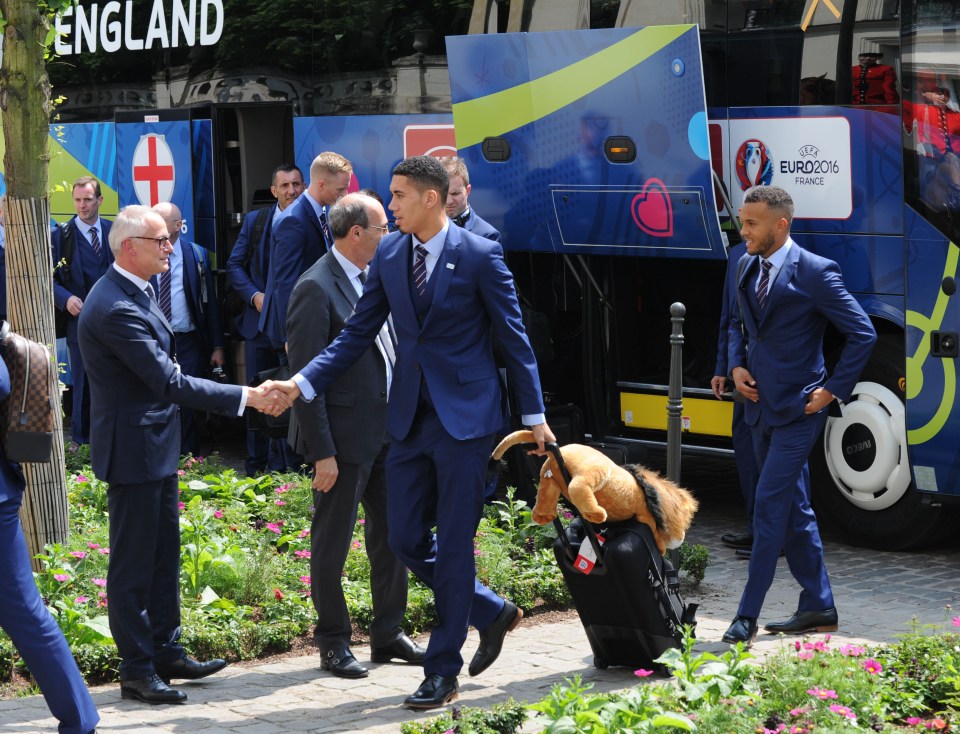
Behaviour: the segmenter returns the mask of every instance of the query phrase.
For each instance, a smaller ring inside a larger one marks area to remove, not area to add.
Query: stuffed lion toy
[[[532,512],[532,519],[543,526],[557,518],[557,506],[560,493],[570,501],[587,521],[598,524],[608,520],[614,522],[634,518],[650,527],[661,553],[682,543],[699,504],[691,493],[658,474],[639,465],[619,466],[598,450],[582,444],[568,444],[559,450],[572,479],[567,487],[553,455],[548,455],[541,469],[536,502]],[[534,442],[532,431],[517,431],[503,438],[492,454],[493,460],[499,460],[510,446]]]

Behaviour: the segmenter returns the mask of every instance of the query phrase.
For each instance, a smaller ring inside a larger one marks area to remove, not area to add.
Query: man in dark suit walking
[[[387,325],[351,369],[310,402],[295,401],[291,419],[290,442],[314,469],[314,514],[311,529],[311,592],[318,618],[315,635],[324,668],[341,677],[356,678],[368,675],[349,649],[352,627],[342,589],[342,573],[357,517],[358,504],[364,505],[364,536],[371,567],[371,587],[374,616],[370,631],[373,662],[387,662],[394,658],[420,664],[425,651],[410,640],[400,629],[406,607],[408,585],[406,568],[390,549],[387,540],[387,490],[385,464],[389,440],[386,430],[387,397],[396,353]],[[290,298],[287,323],[290,370],[299,370],[333,341],[351,317],[366,278],[368,264],[388,226],[382,204],[363,194],[349,194],[329,209],[329,225],[336,244],[302,275]]]
[[[542,397],[535,359],[522,325],[513,279],[505,264],[501,246],[450,224],[444,212],[448,186],[447,174],[439,160],[422,156],[404,160],[393,170],[390,207],[400,231],[384,238],[376,250],[362,296],[353,316],[335,341],[290,381],[280,384],[294,398],[302,393],[307,400],[324,391],[369,349],[391,313],[399,344],[386,417],[391,444],[387,460],[389,543],[407,567],[434,591],[439,622],[433,629],[424,662],[425,680],[403,705],[426,709],[444,705],[458,696],[458,676],[463,664],[460,650],[470,624],[480,631],[480,645],[469,666],[470,675],[479,675],[499,657],[505,637],[522,619],[522,610],[476,581],[473,542],[482,512],[486,467],[494,435],[503,424],[500,381],[493,355],[493,339],[501,346],[524,424],[531,425],[540,450],[554,437],[544,420]]]
[[[210,366],[224,365],[223,332],[207,249],[180,237],[183,224],[181,210],[174,204],[165,201],[153,207],[165,220],[173,250],[169,258],[169,269],[151,279],[160,307],[173,329],[177,347],[177,361],[184,374],[193,377],[203,377]],[[193,409],[184,406],[181,410],[181,454],[199,455],[199,434]]]
[[[54,225],[51,236],[54,270],[54,300],[56,308],[67,313],[67,339],[72,377],[72,399],[71,430],[72,440],[79,444],[89,443],[90,417],[90,405],[86,372],[78,342],[78,318],[88,293],[114,260],[107,244],[111,223],[99,217],[99,210],[103,201],[100,184],[94,177],[86,176],[76,180],[72,189],[76,214],[63,228]]]
[[[456,156],[448,156],[441,159],[449,178],[449,190],[445,204],[445,210],[447,215],[454,223],[478,236],[484,237],[496,242],[501,242],[500,232],[477,214],[469,204],[468,200],[471,189],[468,170],[464,160]]]
[[[276,351],[271,347],[269,339],[260,329],[260,318],[264,302],[273,229],[280,214],[300,197],[304,186],[302,173],[296,165],[284,164],[274,170],[270,191],[278,202],[274,205],[249,212],[244,219],[240,233],[225,266],[227,282],[243,301],[243,309],[234,321],[236,331],[244,340],[246,370],[248,378],[279,365]],[[247,457],[244,468],[248,477],[263,471],[281,471],[300,468],[287,461],[291,457],[286,439],[269,439],[251,422],[247,431]]]
[[[289,297],[298,278],[334,244],[327,219],[327,209],[347,192],[353,170],[350,162],[335,152],[323,152],[316,157],[310,167],[310,186],[284,213],[274,227],[265,296],[259,329],[266,334],[283,362],[286,358],[283,349],[286,342],[286,320]]]
[[[99,716],[63,633],[38,592],[32,572],[29,554],[22,530],[19,515],[25,484],[19,465],[8,460],[4,448],[0,444],[0,586],[4,590],[0,602],[0,627],[11,639],[40,688],[51,712],[58,721],[60,734],[94,734]],[[5,362],[0,357],[0,400],[7,399],[10,392],[10,378]]]
[[[772,584],[781,548],[785,551],[789,569],[802,588],[797,611],[789,620],[766,624],[766,631],[796,634],[836,630],[838,617],[827,572],[816,518],[811,508],[807,458],[824,425],[828,407],[835,399],[848,400],[877,338],[868,316],[846,289],[837,264],[800,248],[789,235],[794,203],[787,192],[776,186],[759,186],[747,190],[740,213],[747,253],[741,258],[737,282],[738,304],[729,326],[729,366],[738,391],[745,397],[744,420],[750,426],[760,474],[755,495],[753,530],[754,536],[747,581],[735,619],[722,638],[726,643],[751,642],[757,631],[757,620],[766,594]],[[839,360],[828,376],[823,357],[823,335],[828,322],[846,339]]]
[[[176,361],[177,346],[171,326],[156,301],[150,278],[167,270],[172,248],[164,219],[149,207],[131,206],[121,211],[110,233],[110,246],[117,261],[88,294],[79,322],[79,343],[89,370],[91,394],[91,460],[96,475],[107,482],[111,550],[107,584],[110,627],[120,655],[121,695],[150,703],[184,702],[187,695],[166,685],[171,678],[200,679],[225,667],[224,660],[201,663],[188,656],[178,641],[180,633],[179,578],[180,545],[178,499],[179,421],[177,403],[222,414],[240,415],[246,405],[276,414],[289,404],[268,382],[255,390],[185,376]]]

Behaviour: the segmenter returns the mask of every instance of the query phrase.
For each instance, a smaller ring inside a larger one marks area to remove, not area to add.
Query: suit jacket
[[[275,204],[267,218],[258,244],[251,241],[259,210],[253,210],[246,215],[237,240],[226,263],[225,270],[228,284],[240,295],[244,302],[244,310],[235,320],[237,331],[245,340],[254,339],[260,332],[260,322],[261,314],[251,303],[253,297],[257,292],[266,293],[269,260]],[[242,266],[249,250],[255,247],[256,251],[250,262],[247,270]]]
[[[210,354],[214,349],[223,348],[223,333],[214,286],[213,276],[209,261],[209,254],[205,248],[185,240],[181,237],[176,244],[181,253],[183,266],[183,284],[184,294],[190,316],[200,336],[205,360]],[[151,281],[156,293],[159,293],[159,276],[152,276]]]
[[[421,380],[425,380],[437,414],[446,431],[459,441],[493,434],[503,426],[499,377],[493,354],[493,338],[501,348],[519,412],[526,415],[543,413],[543,402],[535,359],[523,326],[512,275],[506,267],[501,246],[450,224],[441,255],[431,275],[434,294],[432,304],[421,326],[411,295],[412,236],[397,232],[384,237],[374,254],[365,288],[354,315],[333,344],[300,371],[319,394],[368,350],[389,313],[399,341],[387,413],[387,430],[394,439],[403,440],[411,429],[418,407]]]
[[[53,226],[51,233],[52,256],[55,270],[54,283],[54,301],[57,308],[66,312],[66,303],[73,294],[85,301],[90,289],[112,264],[114,259],[108,240],[111,223],[103,218],[99,220],[101,228],[101,256],[97,258],[88,238],[79,231],[75,215],[66,225],[71,231],[73,238],[73,253],[69,273],[66,278],[58,277],[57,265],[63,257],[63,232],[59,226]],[[67,321],[67,340],[76,342],[77,338],[77,318],[68,314]]]
[[[737,306],[737,273],[739,260],[746,252],[746,245],[742,243],[730,247],[728,251],[728,262],[726,270],[720,319],[716,368],[713,374],[717,376],[729,376],[728,363],[728,331],[730,324],[730,320]]]
[[[759,403],[745,403],[745,422],[755,426],[761,413],[767,425],[782,426],[804,415],[807,396],[818,387],[824,387],[841,400],[847,401],[871,353],[876,339],[876,332],[865,312],[846,289],[837,264],[803,249],[794,242],[780,271],[770,288],[765,308],[759,316],[754,293],[758,276],[759,256],[744,255],[741,261],[745,266],[738,280],[739,308],[735,310],[729,326],[729,367],[746,366],[758,385]],[[822,351],[824,330],[829,321],[847,340],[831,375],[827,375]],[[746,336],[741,331],[741,317]]]
[[[463,228],[478,236],[486,238],[496,242],[501,242],[501,237],[500,232],[485,220],[480,217],[471,206],[470,215],[464,225]]]
[[[311,203],[307,199],[310,193],[304,192],[294,203],[289,206],[273,231],[265,296],[259,329],[267,335],[275,346],[286,343],[286,321],[289,298],[298,278],[328,250],[317,215]]]
[[[387,395],[386,388],[386,370],[382,354],[375,344],[367,348],[353,367],[310,402],[296,401],[293,408],[288,441],[310,463],[335,455],[340,461],[356,464],[372,463],[383,447],[386,436]],[[359,296],[334,254],[327,253],[300,277],[291,295],[287,316],[288,356],[291,370],[296,373],[335,339],[352,315]]]
[[[177,404],[226,415],[238,415],[243,388],[185,376],[171,357],[176,351],[173,334],[157,303],[135,284],[111,267],[89,294],[79,319],[79,341],[91,392],[91,458],[95,474],[109,483],[133,484],[156,481],[175,472],[178,464],[180,443]]]

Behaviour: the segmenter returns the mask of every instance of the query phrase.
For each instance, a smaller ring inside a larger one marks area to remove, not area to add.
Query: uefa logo
[[[737,152],[735,167],[737,178],[742,191],[758,185],[770,185],[773,178],[773,165],[768,148],[763,142],[757,139],[752,139],[744,141]]]

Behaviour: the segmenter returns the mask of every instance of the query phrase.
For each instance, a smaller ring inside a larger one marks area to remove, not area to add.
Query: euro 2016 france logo
[[[757,139],[753,139],[743,142],[738,151],[736,158],[736,173],[741,190],[745,191],[753,186],[762,185],[770,185],[773,177],[773,164],[768,149],[763,142]]]

